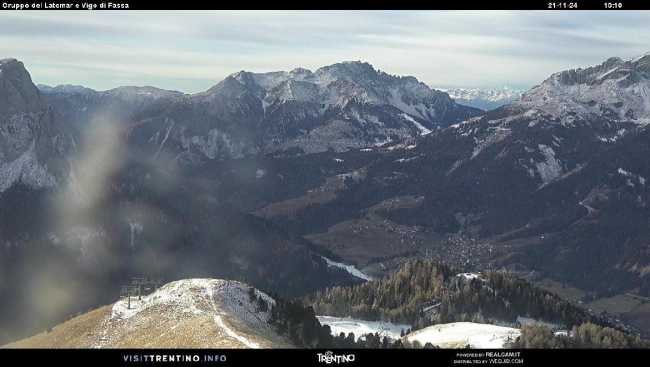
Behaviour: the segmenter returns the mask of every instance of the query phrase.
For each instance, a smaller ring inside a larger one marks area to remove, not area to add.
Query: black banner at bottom
[[[582,365],[591,362],[606,366],[619,364],[630,365],[632,361],[647,361],[650,356],[650,350],[633,350],[629,349],[601,350],[574,349],[560,350],[543,350],[529,349],[525,350],[437,349],[376,349],[332,350],[297,349],[239,350],[230,349],[5,349],[0,351],[0,365],[13,365],[6,363],[18,359],[22,365],[60,365],[64,363],[80,363],[84,365],[105,366],[183,365],[188,366],[252,366],[266,364],[285,364],[304,366],[377,366],[393,365],[398,367],[402,363],[413,361],[422,361],[428,366],[542,366],[565,365],[574,361]]]

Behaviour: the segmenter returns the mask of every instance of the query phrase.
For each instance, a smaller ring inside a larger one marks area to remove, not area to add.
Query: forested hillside
[[[646,348],[650,347],[649,343],[639,338],[608,327],[604,327],[591,323],[585,323],[572,329],[568,335],[556,335],[549,329],[540,325],[530,325],[526,326],[521,329],[521,336],[510,346],[514,348]]]
[[[351,316],[369,320],[382,320],[412,324],[416,329],[433,324],[462,321],[505,323],[516,323],[518,317],[526,317],[567,328],[589,321],[596,321],[597,317],[549,292],[536,287],[525,281],[501,272],[490,272],[483,274],[460,273],[452,268],[436,261],[415,260],[404,264],[398,271],[383,279],[348,287],[335,287],[320,291],[306,298],[306,302],[314,307],[316,313],[322,315]]]

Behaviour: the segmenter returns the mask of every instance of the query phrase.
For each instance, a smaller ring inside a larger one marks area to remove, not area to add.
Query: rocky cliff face
[[[66,169],[65,158],[71,148],[71,142],[70,137],[62,126],[57,125],[51,113],[22,63],[14,59],[0,60],[0,194],[18,181],[32,188],[50,188],[55,186],[65,174]]]

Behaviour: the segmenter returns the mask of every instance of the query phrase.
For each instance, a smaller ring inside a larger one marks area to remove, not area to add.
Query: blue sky
[[[124,85],[150,85],[192,93],[207,89],[228,75],[239,70],[262,71],[288,70],[298,67],[315,68],[345,60],[363,60],[390,74],[411,75],[432,86],[443,87],[498,87],[506,85],[527,88],[540,82],[553,72],[596,64],[611,56],[631,58],[650,51],[650,12],[583,12],[421,11],[312,11],[256,12],[252,11],[172,12],[103,11],[47,12],[0,12],[0,58],[15,57],[23,61],[37,84],[79,84],[101,90]]]

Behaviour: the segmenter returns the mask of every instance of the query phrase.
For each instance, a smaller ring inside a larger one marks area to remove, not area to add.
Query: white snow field
[[[337,267],[342,269],[346,271],[353,276],[362,279],[366,281],[372,281],[373,278],[364,273],[355,267],[355,266],[337,262],[323,256],[321,256],[326,262],[328,266],[332,267]]]
[[[357,319],[349,317],[317,316],[318,321],[323,325],[327,325],[330,326],[331,334],[337,336],[342,332],[346,335],[351,332],[355,334],[355,339],[358,340],[362,335],[378,333],[381,337],[386,336],[394,340],[400,338],[400,334],[402,331],[406,332],[411,326],[407,324],[396,324],[388,322],[376,321],[369,321]]]
[[[410,342],[417,341],[423,346],[427,343],[444,348],[462,348],[468,345],[472,348],[503,348],[507,341],[513,341],[521,334],[519,329],[494,325],[468,322],[455,322],[457,323],[440,324],[427,327],[413,332],[404,337]]]

